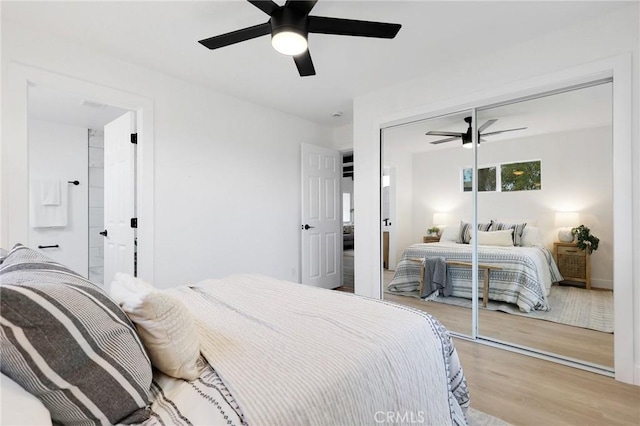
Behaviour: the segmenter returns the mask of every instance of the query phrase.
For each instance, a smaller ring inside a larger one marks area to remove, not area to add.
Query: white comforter
[[[448,424],[466,424],[464,413],[469,403],[466,381],[448,333],[437,320],[426,314],[402,306],[342,293],[319,289],[259,276],[236,275],[222,280],[208,280],[191,287],[181,287],[169,290],[186,304],[196,317],[203,354],[225,384],[242,414],[242,422],[251,425],[326,425],[399,423]]]

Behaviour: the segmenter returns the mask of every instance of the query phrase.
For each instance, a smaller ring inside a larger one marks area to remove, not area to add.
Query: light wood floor
[[[613,334],[575,327],[548,321],[532,319],[500,312],[479,309],[479,335],[486,337],[548,352],[613,368],[614,362],[614,349]],[[467,308],[426,301],[415,298],[384,293],[384,299],[390,301],[425,311],[433,315],[445,325],[448,329],[462,334],[471,335],[471,310]]]
[[[611,378],[597,374],[460,339],[454,339],[469,387],[472,407],[517,425],[640,425],[640,387],[617,382]]]

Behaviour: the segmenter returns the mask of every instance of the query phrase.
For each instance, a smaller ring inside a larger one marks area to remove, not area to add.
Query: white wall
[[[547,83],[545,75],[618,55],[632,53],[632,112],[630,126],[632,142],[631,152],[633,164],[632,185],[633,248],[632,259],[640,259],[640,151],[638,120],[640,114],[638,89],[639,77],[638,45],[639,37],[638,25],[640,13],[637,3],[620,10],[553,33],[547,34],[510,48],[498,51],[466,52],[459,63],[436,64],[420,79],[403,83],[358,97],[354,101],[354,146],[355,164],[359,178],[355,181],[356,203],[355,209],[358,214],[358,227],[356,231],[355,288],[358,294],[380,298],[381,293],[379,271],[379,200],[378,179],[380,163],[379,141],[376,132],[380,124],[420,113],[426,113],[467,104],[489,96],[499,96],[507,87],[514,91],[522,90],[521,81]],[[640,263],[634,262],[633,270],[634,312],[628,324],[633,330],[634,368],[622,371],[628,381],[632,375],[636,384],[640,382]]]
[[[153,128],[154,139],[155,195],[153,202],[155,215],[153,272],[156,286],[165,287],[194,282],[235,272],[256,272],[294,281],[299,280],[300,143],[329,146],[333,143],[331,131],[313,123],[273,110],[265,108],[86,49],[3,22],[2,28],[3,140],[3,212],[2,247],[18,242],[9,240],[10,218],[27,212],[21,197],[10,199],[9,185],[24,186],[9,175],[6,165],[15,160],[6,155],[7,137],[16,133],[15,125],[7,119],[12,105],[5,89],[8,81],[7,71],[14,62],[138,95],[152,100],[154,117]],[[139,249],[144,250],[144,241],[140,241]]]
[[[600,241],[599,248],[591,257],[592,282],[594,287],[613,288],[613,218],[612,127],[600,127],[486,143],[481,145],[478,157],[478,167],[532,160],[541,160],[542,185],[540,190],[509,192],[479,192],[478,197],[478,215],[480,223],[491,220],[527,222],[541,231],[544,243],[551,251],[559,229],[554,226],[555,212],[560,211],[574,211],[580,213],[580,222],[573,225],[585,224]],[[461,191],[461,170],[472,166],[470,151],[459,148],[422,153],[413,155],[413,223],[408,223],[413,241],[420,241],[425,230],[432,226],[433,212],[447,212],[449,225],[457,225],[460,220],[470,221],[472,217],[472,193]],[[450,209],[444,210],[445,204]]]
[[[50,248],[39,250],[45,255],[66,265],[79,274],[88,277],[88,216],[87,212],[88,198],[88,129],[31,119],[29,119],[29,179],[61,180],[61,191],[67,191],[67,227],[29,227],[29,239],[23,243],[35,248],[39,245],[59,245],[59,248]],[[81,182],[78,186],[66,183],[75,180]]]
[[[353,150],[353,124],[341,126],[332,129],[332,141],[333,139],[332,147],[342,151],[349,150]]]

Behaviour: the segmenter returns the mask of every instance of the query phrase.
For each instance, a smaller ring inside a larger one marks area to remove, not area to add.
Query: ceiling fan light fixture
[[[463,141],[463,148],[468,149],[472,149],[473,147],[473,145],[471,141]]]
[[[273,48],[280,53],[289,56],[296,56],[306,51],[308,46],[306,37],[298,32],[290,28],[286,28],[272,34],[272,38],[271,40]]]

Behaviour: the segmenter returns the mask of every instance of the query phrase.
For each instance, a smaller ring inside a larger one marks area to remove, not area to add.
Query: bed
[[[387,302],[306,286],[257,275],[239,275],[161,290],[132,277],[117,274],[111,298],[98,286],[31,249],[17,245],[0,264],[2,338],[2,420],[19,419],[44,409],[47,422],[74,424],[133,424],[156,425],[180,424],[279,425],[386,424],[409,423],[418,419],[427,424],[465,424],[469,398],[465,377],[448,331],[434,318],[423,312]],[[5,384],[19,384],[16,392],[6,390]],[[13,395],[22,392],[17,404]]]
[[[541,245],[523,247],[478,245],[478,263],[500,267],[490,271],[488,299],[515,304],[523,312],[534,310],[549,310],[547,298],[552,284],[563,279],[549,250]],[[415,244],[405,249],[392,280],[388,288],[390,292],[403,293],[415,292],[418,288],[420,280],[420,270],[409,260],[441,257],[448,261],[471,263],[472,257],[472,245],[447,241],[437,243]],[[473,271],[471,267],[450,265],[447,269],[447,279],[450,283],[452,291],[451,296],[471,299],[472,295],[471,276]],[[483,296],[483,289],[479,287],[478,297]]]

